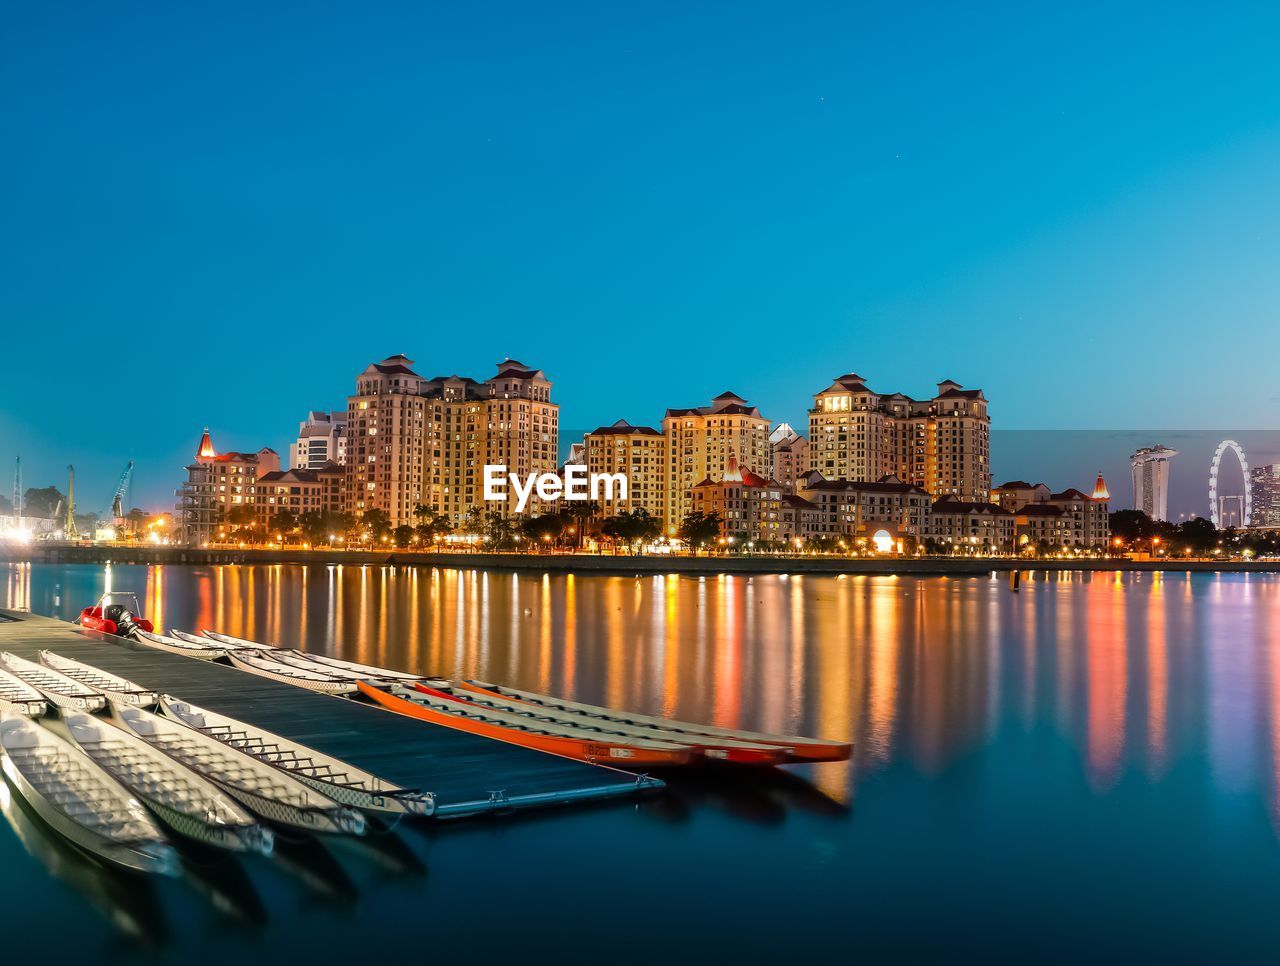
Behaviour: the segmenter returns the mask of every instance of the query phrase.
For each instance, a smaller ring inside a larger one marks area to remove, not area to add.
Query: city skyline
[[[1173,441],[1185,449],[1187,440],[1194,441],[1185,456],[1178,459],[1169,487],[1169,516],[1175,521],[1198,515],[1208,517],[1207,493],[1209,460],[1219,440],[1234,437],[1242,441],[1254,466],[1280,461],[1280,432],[1261,430],[1186,429],[1026,430],[1003,425],[1001,400],[994,400],[991,461],[993,485],[1020,478],[1045,483],[1056,489],[1081,485],[1101,469],[1112,487],[1113,510],[1132,506],[1128,459],[1135,448]],[[289,457],[302,423],[331,404],[342,410],[353,380],[348,372],[346,393],[338,386],[316,405],[300,401],[283,421],[263,416],[241,434],[216,418],[217,394],[212,395],[207,419],[196,418],[175,441],[165,440],[170,457],[138,457],[130,490],[130,503],[154,513],[173,509],[181,468],[191,461],[201,431],[208,426],[221,449],[275,449],[283,465],[294,467]],[[68,467],[61,456],[36,449],[8,452],[8,447],[25,439],[11,434],[0,437],[0,494],[8,496],[12,491],[14,456],[22,456],[23,486],[55,486],[65,491]],[[114,455],[76,449],[77,507],[85,513],[104,510],[129,455],[118,464]],[[613,400],[596,400],[599,418],[581,426],[560,425],[559,457],[562,462],[572,444],[617,419]],[[636,426],[662,428],[664,410],[626,420]],[[804,405],[794,423],[807,428],[815,381],[808,379]],[[548,372],[556,386],[556,401],[562,411],[576,407],[565,399],[554,366]],[[773,427],[790,422],[760,408]],[[869,388],[889,390],[879,378],[867,377]],[[746,385],[748,381],[723,379],[710,385]],[[1228,488],[1234,486],[1233,467],[1226,470]],[[626,404],[630,394],[620,398],[624,409],[635,408]],[[927,388],[916,395],[926,399],[931,393]],[[440,371],[458,371],[442,362]],[[430,359],[417,368],[435,365]]]
[[[198,11],[92,12],[65,21],[37,6],[16,11],[3,46],[13,144],[0,169],[18,185],[2,247],[7,401],[0,409],[0,462],[22,452],[37,479],[54,481],[73,462],[104,492],[129,458],[138,460],[139,491],[187,458],[192,425],[210,422],[222,437],[284,443],[307,409],[338,406],[352,367],[395,350],[461,372],[485,372],[501,354],[537,360],[558,378],[566,428],[625,418],[639,426],[667,405],[689,405],[731,388],[774,418],[800,427],[812,384],[848,371],[876,373],[873,385],[918,393],[944,377],[985,388],[998,426],[1013,428],[1265,428],[1280,424],[1280,397],[1267,366],[1280,302],[1271,174],[1280,144],[1280,89],[1264,23],[1244,32],[1226,19],[1094,9],[1061,14],[1007,5],[976,14],[938,6],[923,17],[831,6],[780,19],[753,8],[669,9],[664,16],[584,7],[482,18],[470,12],[313,13],[304,32],[281,10],[210,22]],[[620,412],[594,412],[619,362],[640,379]],[[70,347],[72,374],[57,393],[45,393],[50,344]],[[268,358],[272,375],[239,392],[244,364]],[[1226,332],[1250,354],[1206,350],[1212,334]],[[137,406],[171,381],[179,404]],[[126,355],[134,378],[92,379]],[[1153,373],[1193,374],[1203,396]],[[550,331],[562,333],[553,358],[543,350]],[[276,68],[282,47],[291,50],[291,71]],[[1142,344],[1141,372],[1124,344]]]

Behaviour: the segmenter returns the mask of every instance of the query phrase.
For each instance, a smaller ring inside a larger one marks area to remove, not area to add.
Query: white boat
[[[27,718],[5,713],[0,716],[0,766],[18,791],[50,826],[85,851],[113,864],[140,871],[176,875],[180,868],[176,853],[141,804],[74,746]]]
[[[160,650],[180,654],[202,660],[212,661],[227,656],[227,649],[207,642],[195,644],[175,638],[144,631],[139,629],[134,631],[133,639],[139,643]]]
[[[281,649],[273,652],[270,659],[296,669],[310,673],[317,673],[336,680],[353,682],[360,681],[382,681],[387,679],[378,674],[362,673],[347,669],[320,664],[309,660],[299,652]]]
[[[292,654],[328,669],[342,670],[361,675],[361,679],[368,680],[372,679],[411,682],[433,680],[425,676],[349,661],[305,651],[293,651]]]
[[[35,718],[43,716],[47,710],[47,704],[41,694],[21,679],[4,670],[0,670],[0,712],[9,712]]]
[[[274,836],[219,787],[147,743],[130,730],[81,713],[64,716],[69,735],[79,748],[103,770],[140,800],[169,828],[186,837],[205,844],[236,851],[270,854]]]
[[[300,668],[245,651],[231,651],[227,655],[232,664],[243,671],[278,681],[291,684],[321,693],[340,695],[352,694],[358,690],[356,683],[319,670],[311,671]]]
[[[161,695],[161,708],[165,714],[188,726],[273,766],[284,770],[297,779],[316,788],[334,800],[363,810],[395,816],[406,813],[422,816],[434,814],[435,800],[432,794],[401,788],[376,776],[291,739],[280,736],[254,725],[201,708],[167,695]]]
[[[116,706],[115,713],[127,728],[151,746],[215,784],[260,816],[277,823],[313,832],[363,834],[366,822],[360,812],[337,802],[279,769],[178,721],[135,708]]]
[[[133,682],[86,664],[57,655],[48,650],[41,650],[38,655],[45,666],[82,684],[90,689],[102,693],[109,701],[149,708],[158,702],[158,694],[154,691],[147,690]]]
[[[50,702],[62,709],[77,711],[98,711],[106,705],[106,699],[102,694],[67,676],[44,666],[19,657],[9,652],[2,652],[0,656],[0,665],[28,685],[38,691]]]
[[[169,636],[185,644],[196,647],[226,650],[238,649],[237,645],[229,645],[213,641],[207,638],[174,628],[170,628]]]
[[[264,650],[271,651],[276,649],[274,645],[266,644],[205,629],[201,632],[205,638],[234,649]]]

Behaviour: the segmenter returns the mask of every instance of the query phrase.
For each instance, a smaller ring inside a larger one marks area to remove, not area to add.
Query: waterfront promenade
[[[0,545],[0,562],[173,565],[287,564],[391,565],[502,571],[621,574],[893,574],[927,576],[977,576],[1014,571],[1239,572],[1280,573],[1280,560],[1079,558],[963,557],[940,556],[855,558],[838,556],[780,555],[624,555],[573,553],[494,553],[349,550],[286,548],[248,548],[244,549],[45,544]]]

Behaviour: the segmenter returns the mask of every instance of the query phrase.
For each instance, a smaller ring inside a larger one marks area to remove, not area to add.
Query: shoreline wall
[[[1014,571],[1245,572],[1280,573],[1280,561],[1137,561],[1125,559],[1025,560],[1006,558],[957,558],[953,557],[877,558],[742,556],[717,557],[488,553],[446,553],[390,551],[348,551],[285,549],[224,549],[50,545],[32,545],[0,547],[0,562],[24,562],[57,564],[222,565],[246,564],[385,565],[562,573],[642,574],[878,574],[975,576]]]

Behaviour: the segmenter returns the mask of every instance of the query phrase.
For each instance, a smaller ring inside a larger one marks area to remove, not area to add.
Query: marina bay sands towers
[[[1161,445],[1140,449],[1131,456],[1131,466],[1134,495],[1134,508],[1142,511],[1155,520],[1168,520],[1168,484],[1171,460],[1178,455],[1178,451]]]

